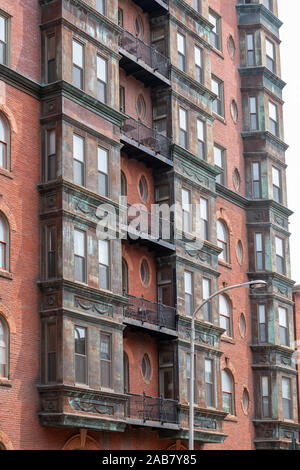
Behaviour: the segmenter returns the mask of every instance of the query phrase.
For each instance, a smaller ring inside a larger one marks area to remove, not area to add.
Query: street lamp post
[[[209,302],[215,297],[229,290],[240,287],[246,287],[256,285],[266,286],[268,284],[262,280],[257,280],[226,287],[219,290],[214,293],[206,299],[202,301],[194,311],[193,310],[191,321],[191,333],[190,356],[190,383],[189,406],[189,450],[194,450],[194,352],[195,348],[194,344],[195,340],[195,316],[198,312],[205,304]]]

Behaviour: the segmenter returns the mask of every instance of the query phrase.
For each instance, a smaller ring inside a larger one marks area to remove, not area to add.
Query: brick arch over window
[[[88,435],[86,430],[81,430],[80,434],[77,434],[68,439],[64,445],[62,449],[63,450],[100,450],[101,448],[98,442],[92,437]]]
[[[0,304],[0,317],[3,316],[3,317],[7,323],[9,328],[10,334],[16,334],[16,324],[14,319],[10,311],[2,304]]]
[[[0,214],[2,213],[7,220],[7,221],[9,225],[10,231],[16,232],[17,228],[15,218],[12,212],[5,202],[4,203],[3,199],[0,194]]]
[[[2,103],[0,103],[0,114],[3,114],[7,121],[11,132],[17,133],[18,132],[17,125],[15,118],[10,108],[4,104]]]

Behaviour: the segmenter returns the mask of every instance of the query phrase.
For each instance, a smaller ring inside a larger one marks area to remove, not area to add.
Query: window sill
[[[222,116],[218,114],[213,111],[212,113],[215,118],[221,122],[226,125],[227,124],[225,118]]]
[[[231,338],[227,336],[221,336],[221,341],[232,344],[235,344],[235,341]]]
[[[12,380],[11,380],[7,378],[1,378],[0,376],[0,388],[1,386],[8,387],[12,387]]]
[[[218,49],[213,46],[211,46],[211,50],[222,59],[224,60],[224,56],[222,51]]]
[[[218,260],[218,264],[228,269],[231,269],[232,271],[232,267],[231,264],[225,262],[221,260]]]
[[[4,175],[2,176],[6,177],[10,179],[13,179],[14,177],[11,171],[8,170],[3,168],[0,168],[0,175]]]
[[[237,423],[238,421],[236,416],[234,415],[228,414],[230,415],[227,415],[224,419],[224,421],[234,422]]]
[[[13,276],[10,272],[3,270],[0,269],[0,277],[1,277],[11,280],[13,279]]]

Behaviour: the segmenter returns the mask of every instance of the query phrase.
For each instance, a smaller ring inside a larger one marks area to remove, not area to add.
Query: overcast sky
[[[282,41],[281,48],[281,60],[282,78],[287,84],[283,91],[283,98],[285,102],[284,109],[285,140],[289,147],[286,153],[288,168],[287,172],[288,202],[289,208],[295,212],[290,218],[291,244],[291,259],[292,277],[296,282],[300,284],[300,258],[298,244],[300,237],[300,129],[300,59],[298,48],[298,39],[300,11],[300,0],[278,0],[279,8],[279,17],[284,23],[280,30],[280,37]]]

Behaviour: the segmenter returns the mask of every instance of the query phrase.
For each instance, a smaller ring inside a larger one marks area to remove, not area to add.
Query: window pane
[[[5,44],[6,40],[6,20],[1,15],[0,18],[0,41],[4,42]]]
[[[107,60],[106,60],[99,56],[97,56],[97,78],[104,82],[107,82]]]
[[[181,108],[180,107],[179,113],[179,117],[180,127],[181,129],[186,130],[186,111]]]
[[[75,355],[75,382],[77,383],[81,383],[85,384],[86,382],[86,356]]]
[[[204,123],[203,121],[198,119],[197,122],[197,136],[199,140],[204,141]]]
[[[254,45],[253,36],[252,34],[247,34],[247,48],[248,50],[252,50],[254,49]]]
[[[266,322],[265,311],[265,305],[259,305],[259,323],[264,323]]]
[[[99,264],[99,286],[100,288],[108,290],[109,288],[109,278],[108,273],[109,275],[108,267],[105,265]]]
[[[256,97],[250,97],[250,112],[252,113],[256,113]]]
[[[276,249],[276,254],[279,256],[283,257],[284,253],[283,246],[283,240],[281,238],[277,237],[275,237]]]
[[[73,135],[73,157],[82,162],[84,161],[84,140],[82,137],[75,135]]]
[[[80,256],[84,257],[85,255],[85,233],[77,230],[74,230],[74,254]]]
[[[266,54],[272,59],[274,59],[274,46],[272,42],[270,42],[267,38],[266,40]]]
[[[207,199],[201,198],[200,199],[200,210],[201,218],[205,220],[208,220],[208,203]]]
[[[212,84],[212,89],[213,93],[216,93],[214,94],[219,95],[219,83],[215,80],[212,78],[211,82]]]
[[[185,40],[184,36],[179,33],[177,33],[177,44],[178,52],[180,52],[183,56],[185,53]]]
[[[96,8],[100,13],[105,14],[105,0],[96,0]]]
[[[196,46],[195,47],[195,64],[201,68],[202,66],[202,52],[200,48]]]
[[[280,172],[277,168],[273,167],[272,168],[272,174],[273,184],[277,186],[278,187],[280,187]]]
[[[184,275],[184,282],[185,292],[191,295],[192,295],[192,274],[188,272],[185,272]]]
[[[214,162],[218,167],[223,168],[222,150],[219,148],[215,146],[214,147]]]
[[[190,211],[190,192],[188,190],[184,189],[182,189],[182,205],[184,210],[186,211]]]
[[[258,233],[259,234],[255,234],[256,251],[259,252],[263,251],[262,250],[262,234]]]
[[[73,63],[82,69],[83,67],[83,46],[76,41],[73,41]]]
[[[104,173],[108,173],[108,151],[100,147],[98,147],[98,170]]]
[[[98,249],[99,259],[99,263],[107,265],[109,265],[109,242],[106,240],[98,240]]]
[[[269,116],[273,121],[277,122],[277,108],[273,103],[269,101]]]

